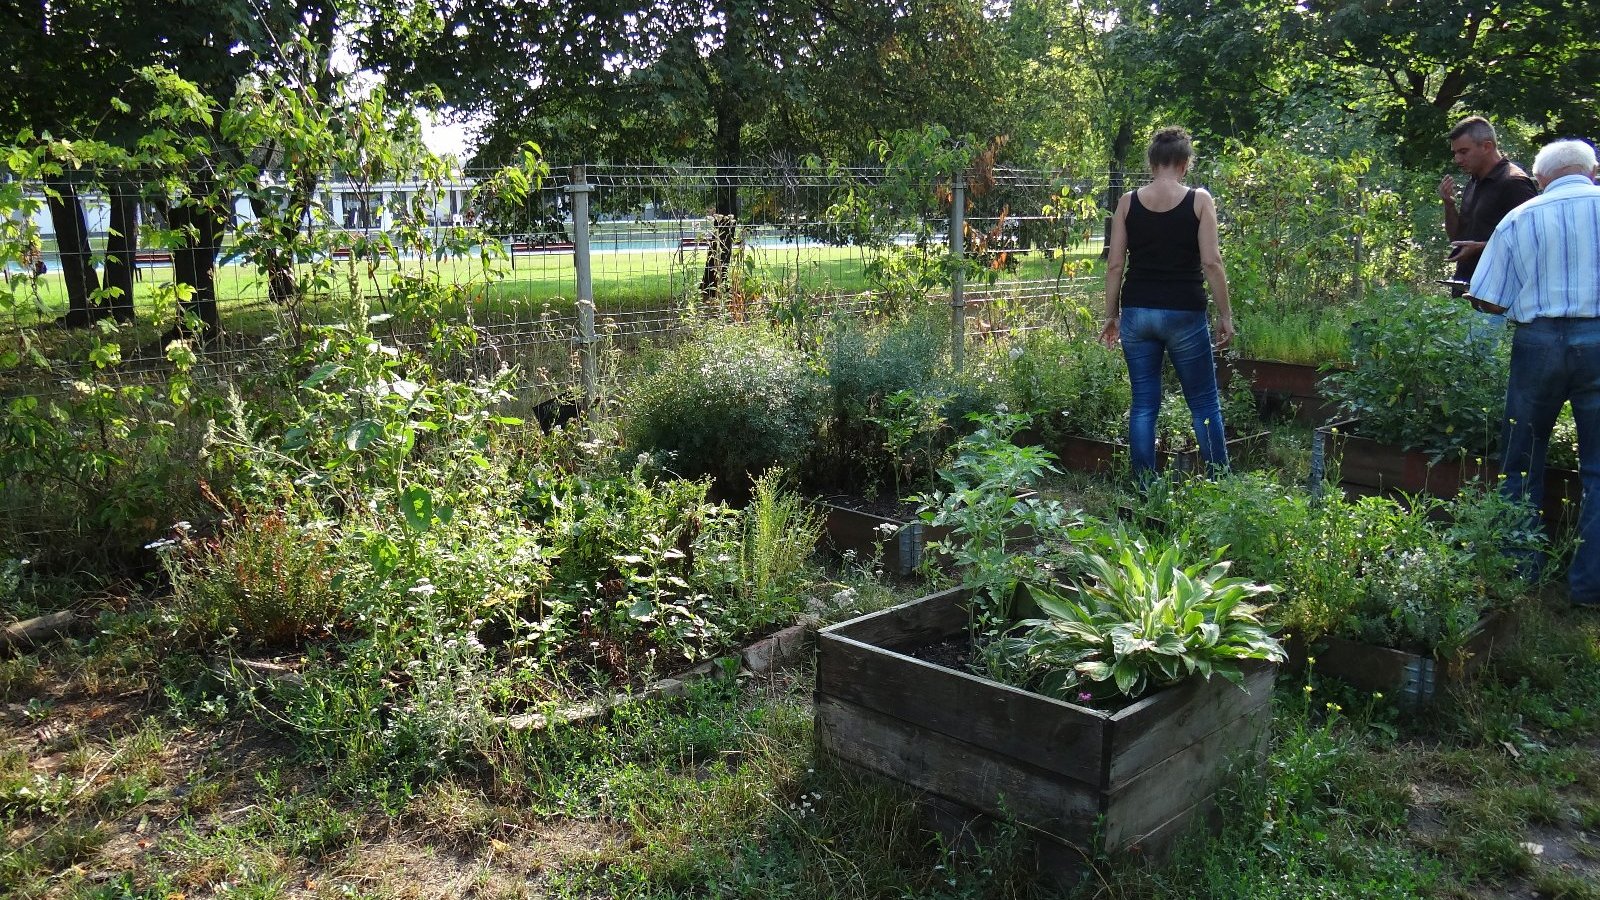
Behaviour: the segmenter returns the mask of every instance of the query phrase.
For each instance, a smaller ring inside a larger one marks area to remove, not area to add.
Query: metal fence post
[[[953,181],[950,222],[949,249],[953,269],[951,288],[952,328],[952,364],[954,371],[961,372],[964,366],[965,323],[964,214],[966,184],[964,173],[957,173]]]
[[[593,293],[589,223],[589,195],[593,188],[587,183],[585,165],[572,166],[567,192],[571,195],[571,206],[573,218],[573,253],[576,283],[576,300],[579,334],[577,340],[580,359],[584,410],[591,410],[597,397],[597,377],[595,311]]]

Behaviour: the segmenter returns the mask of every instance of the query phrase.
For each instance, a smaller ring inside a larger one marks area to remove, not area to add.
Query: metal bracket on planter
[[[926,535],[923,523],[913,522],[903,526],[896,535],[899,565],[897,574],[904,576],[909,575],[920,564],[926,545]]]
[[[1420,657],[1406,666],[1402,691],[1402,700],[1419,705],[1429,702],[1437,691],[1437,668],[1433,659],[1426,657]]]
[[[1325,442],[1320,432],[1313,432],[1309,481],[1308,488],[1314,501],[1321,501],[1323,493],[1323,484],[1326,474]]]

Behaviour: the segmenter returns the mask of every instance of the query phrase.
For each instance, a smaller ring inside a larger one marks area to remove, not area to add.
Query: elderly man
[[[1451,258],[1455,263],[1454,279],[1464,283],[1472,278],[1486,242],[1498,224],[1510,211],[1539,194],[1535,181],[1500,152],[1494,127],[1482,116],[1471,116],[1458,123],[1449,133],[1449,144],[1455,164],[1471,178],[1462,192],[1459,210],[1455,200],[1456,182],[1453,176],[1446,175],[1438,187],[1444,208],[1445,228],[1451,242]]]
[[[1551,431],[1561,406],[1570,400],[1577,426],[1583,498],[1579,521],[1580,546],[1568,575],[1572,603],[1600,609],[1600,186],[1592,182],[1598,168],[1594,147],[1580,140],[1563,140],[1544,147],[1535,158],[1534,174],[1544,193],[1508,214],[1493,232],[1472,279],[1469,292],[1474,297],[1505,308],[1508,319],[1515,324],[1502,444],[1503,493],[1541,508],[1546,454]]]

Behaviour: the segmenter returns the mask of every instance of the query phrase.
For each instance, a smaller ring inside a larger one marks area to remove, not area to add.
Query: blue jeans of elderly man
[[[1568,576],[1571,602],[1600,609],[1600,187],[1593,182],[1597,164],[1594,148],[1581,140],[1556,141],[1538,152],[1533,171],[1543,193],[1513,210],[1494,230],[1471,281],[1469,295],[1503,307],[1514,330],[1502,446],[1503,494],[1526,501],[1535,510],[1542,508],[1546,454],[1552,429],[1562,404],[1571,403],[1577,427],[1583,497],[1578,526],[1580,543]]]

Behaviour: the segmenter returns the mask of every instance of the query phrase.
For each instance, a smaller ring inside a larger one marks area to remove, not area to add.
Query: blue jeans
[[[1210,474],[1226,469],[1229,463],[1217,385],[1213,350],[1205,312],[1126,307],[1121,310],[1119,324],[1122,347],[1129,371],[1132,392],[1129,434],[1131,464],[1135,478],[1142,482],[1156,470],[1156,425],[1162,397],[1163,353],[1171,358],[1190,411],[1200,455]]]
[[[1563,403],[1571,402],[1577,428],[1583,497],[1579,518],[1579,546],[1568,575],[1572,602],[1600,604],[1600,319],[1540,318],[1529,324],[1516,326],[1513,336],[1504,428],[1502,438],[1502,491],[1507,497],[1524,499],[1534,510],[1542,510],[1546,457],[1551,431]]]
[[[1492,349],[1500,345],[1507,335],[1508,328],[1506,316],[1502,313],[1497,314],[1478,311],[1474,311],[1472,323],[1469,334],[1473,340],[1489,340]]]

